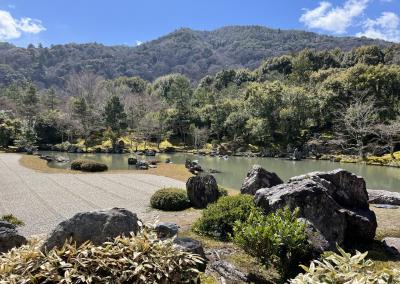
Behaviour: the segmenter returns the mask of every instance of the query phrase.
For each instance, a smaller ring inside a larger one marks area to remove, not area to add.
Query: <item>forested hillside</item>
[[[233,153],[246,151],[254,146],[265,155],[284,155],[298,148],[319,155],[323,153],[341,153],[358,155],[363,158],[368,154],[380,155],[398,150],[400,133],[400,45],[387,48],[364,46],[344,52],[337,49],[320,51],[306,49],[298,53],[270,58],[253,71],[248,69],[227,69],[204,77],[196,84],[184,75],[176,73],[162,76],[151,82],[138,77],[123,77],[107,80],[95,74],[82,72],[69,77],[63,90],[46,89],[41,91],[32,83],[9,86],[0,90],[0,142],[3,147],[13,145],[23,148],[55,144],[68,141],[66,146],[80,141],[83,151],[99,149],[104,141],[111,141],[109,150],[113,151],[121,137],[128,137],[135,143],[160,142],[167,139],[192,147],[201,148],[207,143],[224,146],[225,151]]]
[[[37,47],[19,48],[7,43],[0,43],[0,87],[15,82],[32,81],[40,88],[58,87],[62,88],[70,75],[83,72],[90,72],[108,79],[124,76],[138,76],[147,80],[153,80],[160,76],[172,73],[182,73],[195,82],[208,74],[213,74],[224,69],[244,67],[254,69],[265,59],[284,54],[290,54],[308,48],[321,50],[338,48],[347,51],[355,47],[372,44],[380,46],[389,46],[387,42],[355,37],[335,37],[300,31],[276,30],[260,26],[232,26],[210,31],[196,31],[188,29],[181,29],[155,40],[148,42],[136,47],[120,46],[106,46],[96,43],[56,45],[49,47]]]

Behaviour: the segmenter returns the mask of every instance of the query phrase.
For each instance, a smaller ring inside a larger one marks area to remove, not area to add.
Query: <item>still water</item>
[[[328,161],[317,161],[313,160],[293,161],[271,158],[230,157],[226,160],[222,158],[205,156],[199,156],[191,154],[179,153],[173,154],[159,154],[155,157],[147,157],[150,159],[157,159],[163,162],[169,157],[173,163],[184,164],[186,159],[198,160],[203,169],[214,169],[222,172],[215,175],[218,183],[226,187],[235,189],[239,189],[248,171],[254,164],[258,164],[270,171],[275,172],[285,181],[294,176],[303,174],[314,171],[326,171],[338,168],[342,168],[364,177],[367,183],[367,188],[376,189],[382,189],[400,192],[400,168],[383,167],[358,164],[337,163]],[[130,168],[127,161],[133,155],[127,154],[122,155],[116,154],[86,154],[64,153],[54,153],[49,152],[45,153],[68,157],[71,161],[79,158],[92,159],[107,164],[110,169],[126,170]],[[69,168],[69,163],[60,164],[58,163],[49,163],[49,167]],[[146,158],[144,157],[137,157],[140,159]]]

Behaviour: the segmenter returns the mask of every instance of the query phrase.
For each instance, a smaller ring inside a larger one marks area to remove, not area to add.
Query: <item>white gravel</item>
[[[25,226],[21,227],[19,231],[25,236],[47,234],[60,222],[80,212],[117,207],[122,207],[137,213],[138,217],[145,221],[151,221],[162,213],[149,207],[149,201],[152,194],[157,190],[164,187],[185,187],[185,183],[169,178],[160,176],[136,173],[130,173],[59,174],[41,173],[24,167],[19,163],[20,155],[14,154],[0,154],[0,215],[7,214],[13,214],[25,222]]]

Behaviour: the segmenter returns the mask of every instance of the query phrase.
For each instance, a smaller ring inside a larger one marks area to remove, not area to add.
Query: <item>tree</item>
[[[366,138],[372,134],[376,134],[375,130],[378,119],[378,114],[374,101],[370,100],[362,101],[362,99],[357,99],[352,103],[342,112],[338,114],[338,118],[337,133],[344,138],[346,143],[345,146],[349,145],[351,147],[357,151],[360,158],[363,159],[365,158],[365,144]]]
[[[207,143],[209,136],[209,132],[207,128],[198,128],[193,123],[190,127],[190,131],[193,139],[193,145],[195,146],[197,150],[202,147]]]
[[[113,149],[117,149],[116,148],[117,141],[121,134],[121,130],[126,128],[126,114],[124,110],[124,106],[120,100],[118,96],[112,96],[107,102],[104,108],[104,116],[105,126],[115,133],[115,135],[109,135],[114,139],[111,139],[113,147]]]
[[[394,155],[394,151],[396,144],[400,142],[400,117],[398,117],[394,120],[388,122],[390,123],[384,124],[378,124],[376,127],[376,133],[378,133],[381,139],[381,143],[382,141],[389,149],[390,154],[393,159],[397,159]]]

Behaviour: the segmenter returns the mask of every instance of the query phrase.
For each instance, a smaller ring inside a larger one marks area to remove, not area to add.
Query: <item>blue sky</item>
[[[203,0],[199,1],[187,0],[117,0],[111,1],[97,0],[0,0],[0,41],[7,41],[23,47],[30,43],[48,45],[74,42],[78,43],[97,42],[109,45],[121,44],[132,45],[154,39],[182,27],[187,27],[199,30],[209,30],[228,25],[259,25],[284,29],[299,29],[340,36],[348,35],[365,36],[400,42],[400,0],[343,0],[333,1],[285,0],[276,1],[262,0]]]

